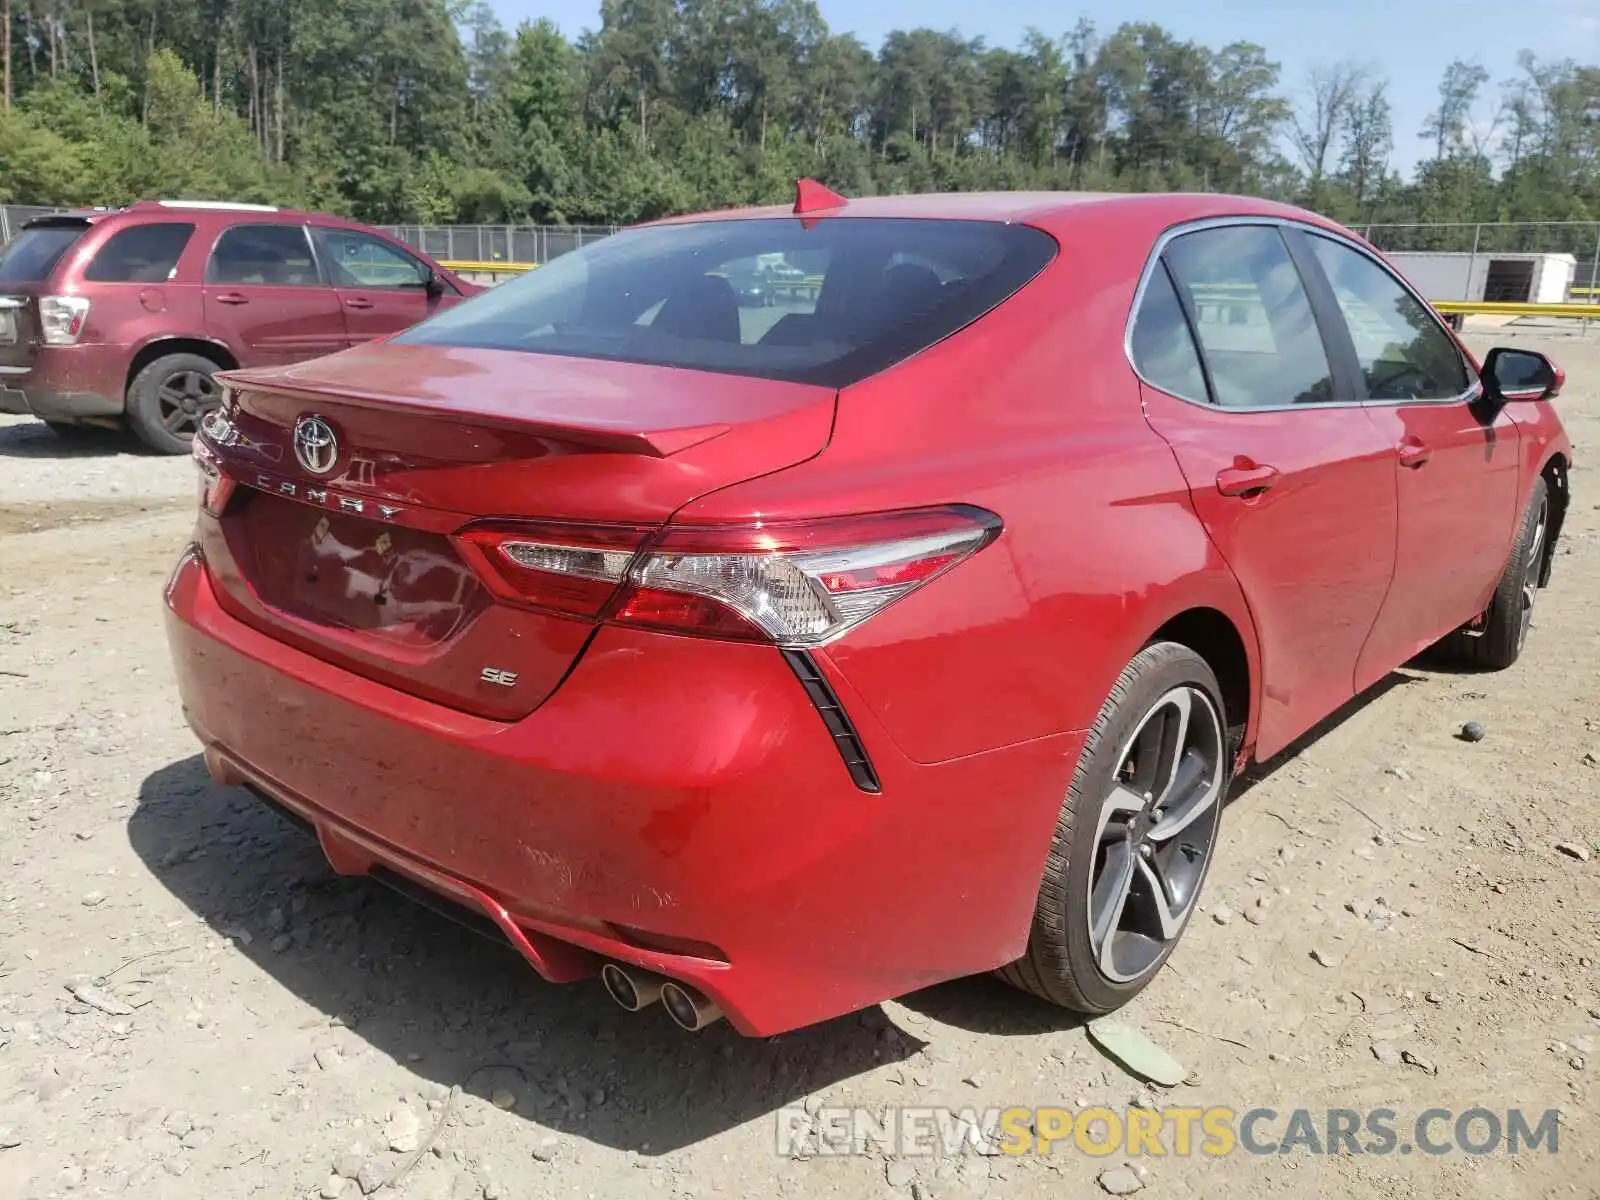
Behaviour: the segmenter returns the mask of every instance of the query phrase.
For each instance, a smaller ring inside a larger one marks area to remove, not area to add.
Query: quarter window
[[[1143,378],[1155,387],[1181,398],[1202,402],[1208,399],[1203,370],[1186,317],[1165,265],[1158,264],[1150,277],[1134,323],[1131,341],[1133,363]]]
[[[1307,239],[1333,290],[1339,308],[1351,333],[1365,387],[1365,398],[1392,401],[1449,399],[1462,395],[1469,386],[1468,370],[1456,345],[1426,308],[1383,267],[1366,255],[1323,236],[1312,235]]]
[[[1173,278],[1191,312],[1217,403],[1224,407],[1246,409],[1333,401],[1336,395],[1328,356],[1300,276],[1276,226],[1240,225],[1207,229],[1175,238],[1164,253]]]
[[[322,282],[303,225],[233,225],[218,239],[207,267],[206,283],[217,284],[283,286],[321,286]]]
[[[128,282],[159,283],[169,281],[195,227],[189,223],[161,223],[132,226],[116,232],[99,250],[83,275],[86,280],[98,282]]]

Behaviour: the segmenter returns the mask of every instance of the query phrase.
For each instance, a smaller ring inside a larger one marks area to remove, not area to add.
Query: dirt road
[[[1130,1103],[1275,1109],[1261,1140],[1281,1139],[1291,1110],[1393,1108],[1404,1142],[1418,1113],[1560,1109],[1559,1151],[1318,1156],[1306,1151],[1137,1158],[1145,1177],[1106,1177],[1150,1196],[1254,1198],[1292,1192],[1399,1200],[1404,1197],[1600,1195],[1600,493],[1583,453],[1600,451],[1600,339],[1523,336],[1560,358],[1572,382],[1559,401],[1580,452],[1575,501],[1530,648],[1517,668],[1491,677],[1405,669],[1241,793],[1225,818],[1226,848],[1208,883],[1205,908],[1163,976],[1121,1016],[1177,1058],[1190,1078],[1170,1091],[1144,1086],[1104,1057],[1074,1020],[984,978],[947,985],[774,1041],[745,1041],[724,1026],[691,1037],[657,1011],[633,1018],[610,1004],[597,984],[541,984],[510,954],[360,880],[330,873],[314,846],[248,797],[210,785],[179,716],[160,623],[160,586],[191,522],[191,465],[104,443],[68,449],[40,425],[0,424],[0,1197],[1085,1197],[1126,1157],[1091,1158],[1068,1143],[1047,1157],[962,1153],[947,1158],[780,1156],[775,1127],[785,1106],[953,1105],[967,1108]],[[1486,736],[1472,745],[1455,737],[1465,720],[1482,722]]]

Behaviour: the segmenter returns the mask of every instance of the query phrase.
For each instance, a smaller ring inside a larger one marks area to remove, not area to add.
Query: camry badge
[[[338,443],[332,428],[323,418],[313,415],[307,415],[298,418],[293,431],[293,446],[296,458],[303,468],[314,475],[325,475],[332,471],[338,459]]]

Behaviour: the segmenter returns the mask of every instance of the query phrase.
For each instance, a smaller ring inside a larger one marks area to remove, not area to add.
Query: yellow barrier
[[[1571,303],[1549,304],[1472,301],[1433,301],[1434,309],[1444,314],[1485,315],[1520,317],[1551,317],[1577,319],[1587,321],[1600,320],[1600,305],[1588,303]]]
[[[539,264],[485,261],[438,260],[441,266],[453,272],[502,273],[520,274],[537,268]]]

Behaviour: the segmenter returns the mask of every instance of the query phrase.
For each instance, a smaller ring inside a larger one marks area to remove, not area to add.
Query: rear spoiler
[[[276,381],[255,383],[247,371],[220,371],[215,377],[230,388],[272,393],[305,401],[310,411],[320,402],[333,402],[354,407],[422,415],[443,414],[453,418],[464,418],[488,428],[499,428],[601,451],[666,458],[728,432],[731,426],[726,423],[663,429],[645,429],[625,425],[511,416],[498,409],[473,407],[470,398],[456,397],[448,408],[427,401],[318,385],[316,389],[301,389]]]

